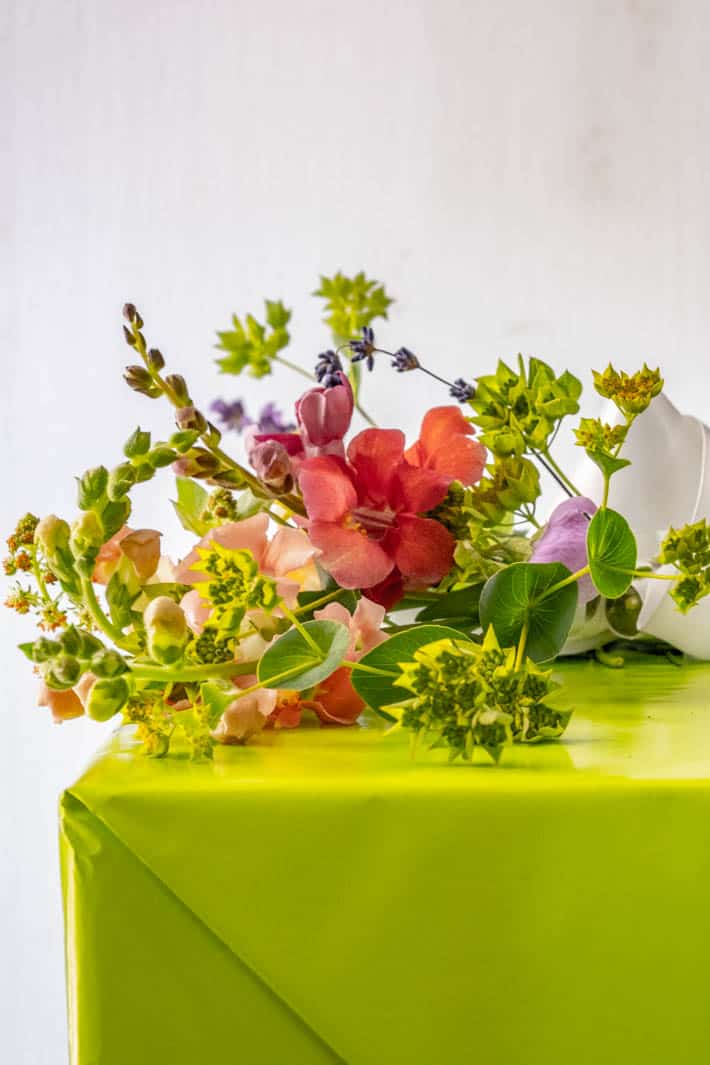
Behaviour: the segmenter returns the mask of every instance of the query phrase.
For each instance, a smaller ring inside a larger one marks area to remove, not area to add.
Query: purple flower
[[[589,498],[579,496],[567,499],[555,508],[541,536],[535,545],[531,559],[535,563],[560,562],[573,573],[585,567],[588,563],[586,540],[589,521],[597,509],[596,504]],[[578,580],[579,603],[583,604],[594,598],[597,594],[590,577],[586,576]]]
[[[375,343],[374,330],[369,326],[364,326],[362,330],[362,335],[361,339],[348,341],[348,346],[353,353],[350,361],[354,363],[365,360],[368,371],[372,371],[374,364],[374,353],[377,349]]]
[[[217,399],[210,405],[210,410],[216,413],[221,423],[226,429],[235,431],[239,434],[247,427],[253,423],[246,413],[245,407],[243,401],[238,399],[231,402],[227,402],[222,399]]]
[[[261,410],[258,421],[258,433],[263,434],[286,433],[295,430],[295,424],[287,421],[282,413],[273,402],[269,402]]]

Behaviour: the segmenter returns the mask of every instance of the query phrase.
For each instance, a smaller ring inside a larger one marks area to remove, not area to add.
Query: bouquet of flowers
[[[596,499],[578,489],[552,453],[563,420],[578,414],[582,383],[568,371],[559,375],[541,359],[520,357],[475,380],[446,381],[407,346],[391,351],[378,346],[373,323],[387,316],[392,301],[377,281],[338,274],[319,284],[333,346],[318,355],[313,375],[284,357],[291,314],[280,301],[266,301],[264,322],[248,314],[217,335],[222,372],[266,378],[282,365],[310,379],[289,424],[270,402],[253,422],[240,401],[212,403],[219,429],[194,403],[186,382],[145,339],[143,318],[132,303],[124,306],[124,336],[135,357],[124,376],[131,389],[150,399],[167,400],[175,410],[176,432],[163,442],[139,427],[129,437],[118,465],[90,467],[78,480],[78,518],[24,516],[10,537],[5,572],[17,580],[5,603],[21,614],[35,613],[42,635],[20,647],[39,675],[39,701],[60,722],[85,714],[135,725],[148,755],[164,757],[177,736],[196,758],[212,757],[216,745],[256,741],[262,730],[296,728],[306,714],[332,726],[352,725],[366,709],[467,761],[478,747],[497,762],[506,745],[559,738],[572,713],[551,666],[563,651],[587,647],[611,665],[607,644],[624,638],[668,654],[670,645],[644,636],[638,625],[650,585],[662,580],[681,616],[710,593],[710,530],[704,517],[664,531],[640,559],[630,520],[608,504],[612,479],[631,464],[625,450],[632,427],[663,391],[659,370],[594,372],[594,388],[610,402],[613,417],[580,420],[574,435],[599,475]],[[433,378],[447,401],[424,412],[419,438],[408,446],[400,429],[377,427],[362,405],[366,373],[385,361],[398,373]],[[186,557],[174,562],[161,554],[160,531],[130,526],[133,489],[169,467],[176,476],[175,514],[195,540]],[[556,482],[567,496],[544,523],[540,518],[541,472]],[[241,433],[246,458],[239,462],[226,450],[224,436]],[[355,416],[367,426],[350,433]]]

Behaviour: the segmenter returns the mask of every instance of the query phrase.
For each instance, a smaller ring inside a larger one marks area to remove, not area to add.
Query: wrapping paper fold
[[[630,1065],[707,1065],[710,1038],[708,955],[710,947],[710,666],[678,668],[655,661],[612,674],[593,663],[565,663],[559,668],[576,709],[565,743],[506,751],[502,766],[448,766],[438,750],[411,762],[403,734],[385,736],[374,720],[352,730],[302,729],[256,746],[220,749],[213,765],[143,758],[127,730],[117,734],[81,779],[62,796],[61,831],[72,1065],[182,1065],[221,1061],[236,1065],[474,1065]]]

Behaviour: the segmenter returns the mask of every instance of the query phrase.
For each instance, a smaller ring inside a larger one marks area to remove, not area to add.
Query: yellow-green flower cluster
[[[672,564],[680,571],[681,577],[673,586],[670,594],[683,614],[710,593],[710,528],[704,518],[703,519],[678,530],[670,529],[661,546],[659,560],[663,564]]]
[[[529,450],[544,451],[561,419],[580,410],[578,400],[582,390],[581,382],[568,371],[557,377],[551,367],[539,359],[532,358],[526,363],[520,355],[517,372],[500,360],[495,374],[478,377],[476,395],[469,401],[476,412],[475,422],[482,432],[479,440],[497,456],[522,455]]]
[[[593,371],[594,386],[597,392],[603,397],[612,399],[615,404],[624,414],[634,416],[646,410],[652,399],[662,391],[664,382],[658,369],[652,370],[644,363],[643,368],[633,374],[616,371],[611,364],[602,372]]]
[[[589,451],[610,453],[620,448],[624,443],[628,430],[628,425],[610,426],[599,419],[581,418],[579,427],[574,430],[577,444]]]
[[[247,313],[243,323],[236,314],[232,316],[232,329],[218,332],[218,348],[226,352],[225,356],[217,360],[219,366],[222,372],[238,375],[247,368],[251,376],[260,378],[271,373],[273,360],[278,357],[278,353],[288,345],[290,339],[287,327],[291,317],[291,311],[285,307],[281,301],[265,300],[266,320],[265,324],[260,323],[253,315]]]
[[[529,660],[517,664],[515,651],[501,649],[491,628],[481,645],[450,639],[439,640],[420,649],[415,653],[413,662],[400,665],[401,675],[394,683],[410,692],[412,697],[401,704],[401,725],[433,738],[433,746],[449,746],[451,760],[460,757],[471,761],[475,747],[482,747],[495,761],[499,760],[504,746],[511,741],[528,742],[559,736],[567,725],[572,711],[556,709],[545,702],[559,686],[551,680],[551,671],[541,669]]]
[[[247,610],[262,610],[269,613],[281,602],[275,582],[260,573],[256,560],[251,552],[243,549],[235,550],[224,547],[215,541],[207,547],[197,549],[200,559],[192,568],[207,575],[207,580],[199,581],[196,586],[200,594],[212,608],[209,624],[225,635],[237,633]]]

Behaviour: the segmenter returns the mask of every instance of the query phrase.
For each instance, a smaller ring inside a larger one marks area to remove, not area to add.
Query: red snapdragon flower
[[[480,478],[485,462],[485,448],[471,438],[474,431],[456,406],[431,409],[424,418],[419,440],[406,453],[404,434],[398,430],[367,429],[357,435],[348,446],[346,459],[331,455],[306,458],[299,466],[299,482],[309,520],[309,534],[312,544],[321,551],[320,561],[342,587],[368,590],[387,581],[387,596],[372,596],[390,605],[401,593],[402,584],[423,585],[436,583],[444,577],[453,562],[454,538],[440,522],[420,516],[442,502],[452,481],[456,479],[469,486]]]

